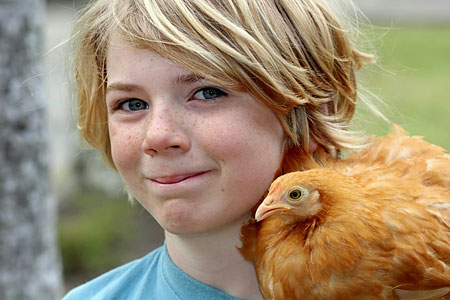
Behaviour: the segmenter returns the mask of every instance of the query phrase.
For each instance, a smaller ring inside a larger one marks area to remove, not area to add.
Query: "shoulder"
[[[163,246],[156,249],[144,257],[114,269],[72,290],[62,300],[120,300],[125,299],[129,300],[148,299],[168,300],[185,299],[208,300],[212,299],[219,300],[241,300],[196,280],[188,275],[175,265],[169,256],[166,247]]]
[[[160,247],[143,257],[114,269],[78,287],[70,291],[63,299],[64,300],[99,299],[131,299],[130,295],[138,291],[142,290],[142,286],[146,278],[150,278],[157,280],[158,276],[152,276],[152,274],[156,274],[158,265],[161,259],[162,252],[164,251],[164,247]],[[147,281],[145,284],[153,284]],[[157,281],[152,283],[157,284]]]

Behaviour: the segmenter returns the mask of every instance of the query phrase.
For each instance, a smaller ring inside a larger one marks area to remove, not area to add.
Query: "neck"
[[[232,226],[212,232],[195,235],[176,235],[166,231],[166,241],[169,254],[174,263],[187,274],[203,283],[221,290],[235,297],[247,299],[262,299],[259,289],[253,265],[242,257],[236,247],[240,246],[240,229],[243,222],[237,222]]]

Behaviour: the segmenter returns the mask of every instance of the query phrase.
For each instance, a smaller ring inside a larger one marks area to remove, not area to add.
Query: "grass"
[[[409,27],[375,30],[374,47],[378,51],[378,64],[370,69],[370,73],[363,72],[363,77],[367,78],[366,87],[389,106],[383,110],[391,121],[399,124],[412,134],[425,136],[426,140],[450,150],[450,33],[450,27],[428,28]],[[360,121],[371,133],[382,135],[388,132],[390,126],[379,121],[370,123]],[[358,110],[359,119],[366,120],[370,117],[361,106]]]

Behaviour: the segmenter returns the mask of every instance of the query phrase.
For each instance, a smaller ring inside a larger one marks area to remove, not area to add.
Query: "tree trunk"
[[[43,299],[41,300],[57,299],[61,296],[62,284],[60,259],[55,236],[56,214],[56,199],[52,196],[48,171],[47,142],[48,136],[45,109],[44,86],[42,80],[43,67],[42,58],[42,29],[44,21],[45,0],[0,0],[0,299],[7,300]]]

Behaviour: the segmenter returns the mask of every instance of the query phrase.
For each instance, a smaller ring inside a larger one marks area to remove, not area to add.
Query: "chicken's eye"
[[[291,191],[290,190],[289,197],[292,200],[296,200],[300,198],[301,198],[302,194],[302,191],[299,189],[295,189]]]
[[[297,202],[303,199],[308,193],[309,192],[305,189],[299,186],[292,188],[288,193],[288,200],[292,202]]]

